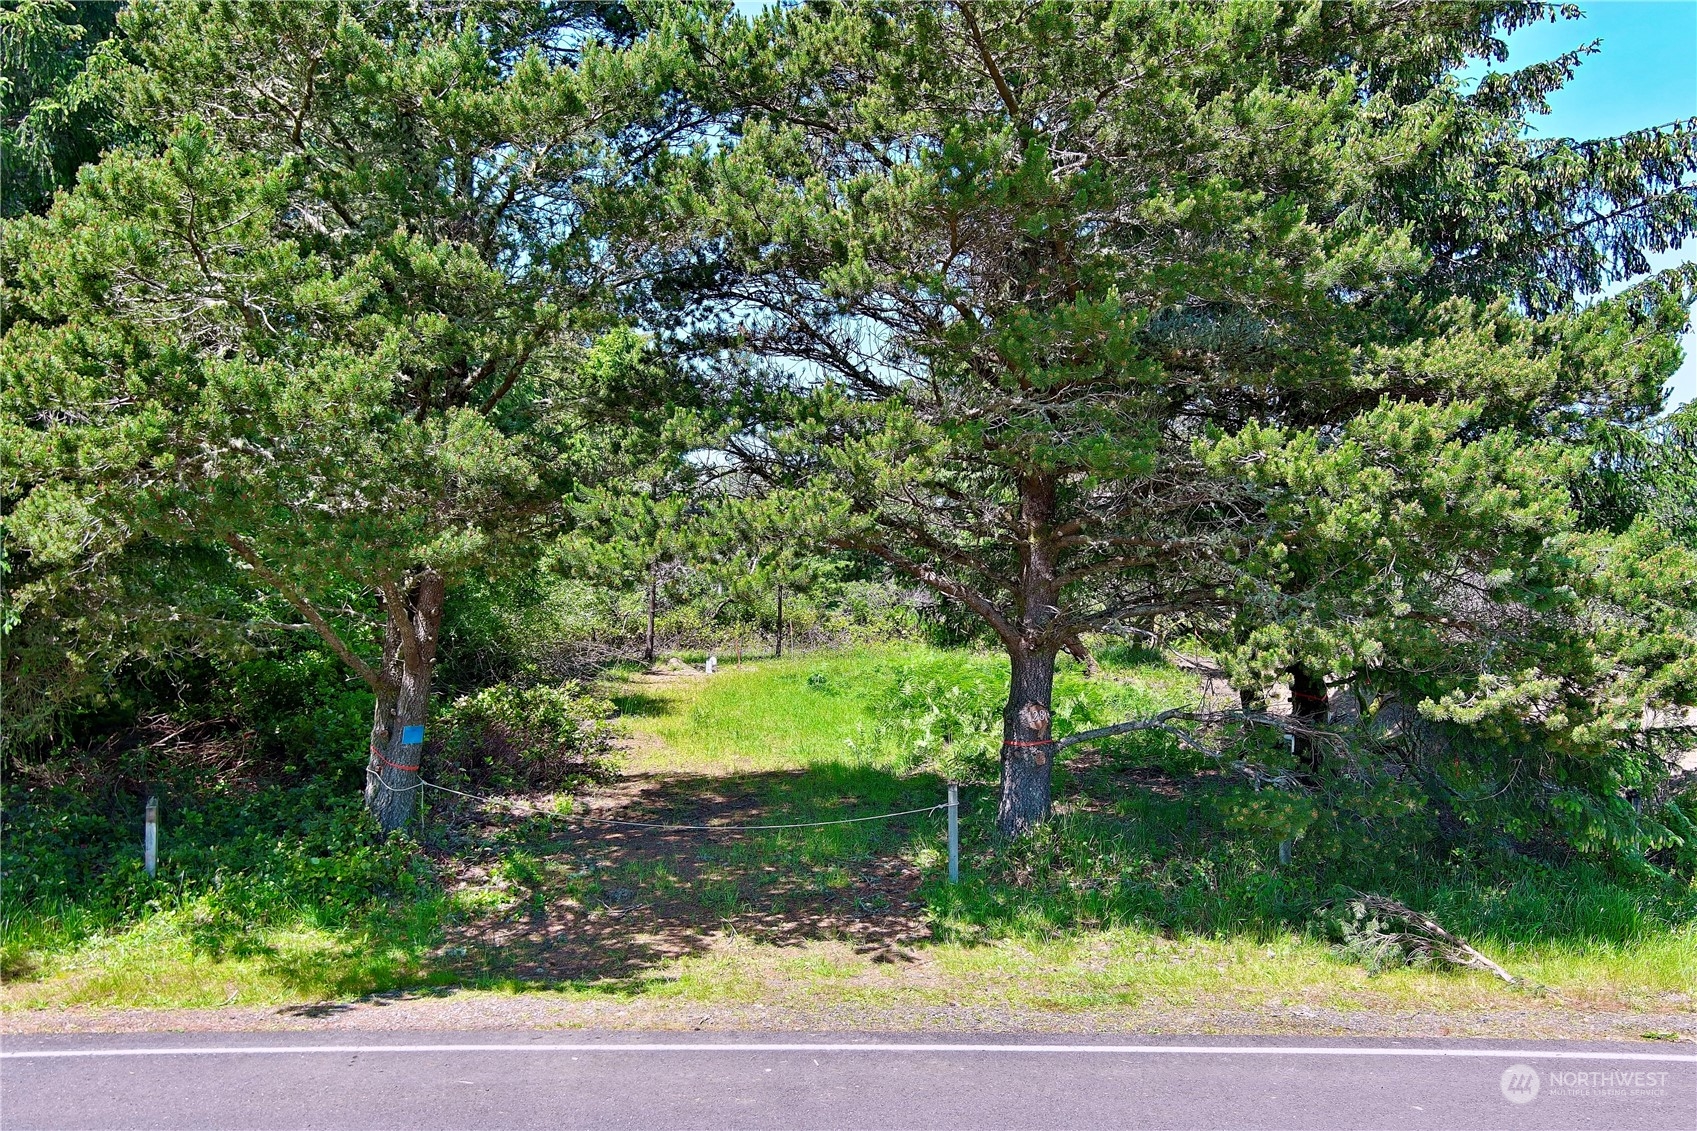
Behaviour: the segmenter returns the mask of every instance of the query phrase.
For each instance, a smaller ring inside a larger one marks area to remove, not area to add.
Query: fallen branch
[[[1446,930],[1433,919],[1387,897],[1360,893],[1340,903],[1322,905],[1317,914],[1331,912],[1329,925],[1342,937],[1342,949],[1378,968],[1394,956],[1402,966],[1436,958],[1459,967],[1486,970],[1513,986],[1518,980],[1459,937]]]

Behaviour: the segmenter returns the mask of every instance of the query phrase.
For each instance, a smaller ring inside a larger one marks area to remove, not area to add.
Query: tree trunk
[[[1291,709],[1293,721],[1312,727],[1322,726],[1329,721],[1329,698],[1325,680],[1299,664],[1292,670],[1290,680]],[[1312,775],[1321,769],[1324,753],[1319,743],[1302,734],[1293,734],[1292,748],[1300,764]]]
[[[1051,743],[1051,711],[1056,652],[1010,648],[1010,693],[1003,715],[1004,739],[1001,752],[1001,792],[998,813],[998,831],[1011,838],[1025,833],[1050,819],[1052,805],[1051,776],[1054,749]]]
[[[378,691],[373,719],[365,796],[366,804],[386,833],[403,827],[412,815],[420,785],[419,772],[446,587],[440,575],[430,571],[418,577],[398,609],[385,600],[384,686]]]
[[[1027,538],[1021,549],[1017,631],[1003,633],[1003,642],[1010,656],[1010,692],[1004,711],[998,831],[1007,838],[1022,835],[1050,819],[1052,808],[1052,694],[1057,652],[1075,632],[1053,632],[1061,595],[1052,534],[1058,482],[1053,474],[1040,472],[1024,475],[1020,482],[1020,516]]]
[[[656,573],[651,569],[648,585],[647,602],[647,626],[644,659],[646,663],[652,665],[655,659],[655,642],[656,596],[657,582]]]
[[[776,616],[777,620],[774,656],[780,658],[783,654],[783,633],[784,629],[783,610],[783,588],[780,584],[776,589]]]

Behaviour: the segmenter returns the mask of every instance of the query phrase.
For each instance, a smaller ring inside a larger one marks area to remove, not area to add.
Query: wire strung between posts
[[[365,771],[369,778],[375,778],[379,787],[392,793],[403,794],[413,792],[423,787],[426,783],[421,779],[409,786],[401,787],[394,786],[383,779],[380,772],[373,769],[368,765]],[[384,759],[386,764],[393,766]]]
[[[946,802],[931,806],[898,812],[832,820],[758,825],[699,825],[641,822],[577,813],[564,814],[524,805],[538,815],[561,820],[578,820],[653,830],[676,831],[748,832],[820,827],[881,820],[939,811],[948,808]],[[489,804],[514,804],[494,798],[459,791],[421,778],[417,785]]]

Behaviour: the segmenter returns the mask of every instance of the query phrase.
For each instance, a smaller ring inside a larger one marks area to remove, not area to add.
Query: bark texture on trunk
[[[1004,710],[998,831],[1007,838],[1022,835],[1050,819],[1052,809],[1051,778],[1054,753],[1051,730],[1053,681],[1057,653],[1075,633],[1052,633],[1060,596],[1053,525],[1058,480],[1050,474],[1030,474],[1020,481],[1021,520],[1027,538],[1022,546],[1016,632],[1004,641],[1010,657],[1010,693]]]
[[[645,647],[643,659],[650,665],[655,661],[655,636],[656,614],[657,580],[656,574],[651,570],[648,586],[647,601],[647,626]]]
[[[1299,664],[1291,671],[1290,682],[1292,719],[1309,727],[1317,727],[1329,722],[1329,694],[1324,678]],[[1322,767],[1324,756],[1321,746],[1310,737],[1300,734],[1293,734],[1293,750],[1299,762],[1309,774],[1317,773]]]
[[[776,589],[776,621],[777,619],[774,657],[782,658],[783,653],[784,620],[783,611],[783,588],[780,584]]]
[[[417,577],[403,599],[393,587],[386,592],[383,667],[384,684],[378,689],[373,719],[365,796],[366,804],[386,833],[405,826],[416,807],[424,732],[428,720],[431,686],[445,598],[445,581],[437,574],[429,571]]]
[[[997,829],[1004,836],[1020,836],[1050,819],[1052,810],[1051,777],[1054,752],[1051,730],[1051,706],[1056,652],[1010,649],[1010,694],[1003,713],[1003,744],[1001,752],[1001,787]]]

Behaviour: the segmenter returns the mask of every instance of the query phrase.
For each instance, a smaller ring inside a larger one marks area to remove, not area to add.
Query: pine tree
[[[717,115],[716,133],[673,172],[675,209],[696,232],[693,299],[669,324],[721,378],[746,427],[724,446],[765,488],[767,520],[801,537],[871,554],[973,611],[1009,654],[999,826],[1014,835],[1049,817],[1054,657],[1081,633],[1165,621],[1228,641],[1232,624],[1262,666],[1310,660],[1314,675],[1374,663],[1418,590],[1443,607],[1472,592],[1505,615],[1556,614],[1570,592],[1572,431],[1557,426],[1573,404],[1626,418],[1654,411],[1691,292],[1688,280],[1662,280],[1673,316],[1643,321],[1630,301],[1577,312],[1579,294],[1643,268],[1645,253],[1675,246],[1694,228],[1692,122],[1603,142],[1526,142],[1523,126],[1579,62],[1574,57],[1463,87],[1456,72],[1472,60],[1501,60],[1506,32],[1557,13],[1546,5],[1218,4],[807,4],[756,18],[679,18],[673,32],[693,50],[696,101]],[[1492,618],[1450,618],[1443,632],[1490,635]],[[1349,609],[1349,630],[1325,634],[1330,608]],[[1542,415],[1536,442],[1517,422]]]
[[[106,78],[131,143],[87,169],[47,216],[7,225],[3,417],[10,537],[33,561],[74,560],[145,537],[219,548],[260,589],[279,595],[375,693],[366,800],[385,828],[399,827],[412,811],[444,602],[456,578],[524,564],[559,518],[575,472],[593,464],[590,420],[575,409],[580,365],[609,325],[641,207],[631,177],[674,127],[621,7],[517,1],[510,3],[244,4],[169,2],[131,4],[121,18],[129,61]]]

